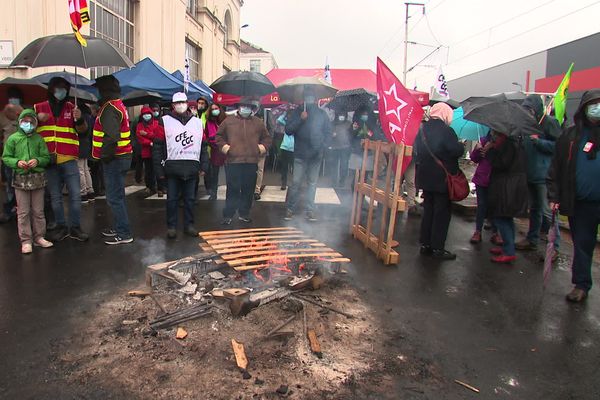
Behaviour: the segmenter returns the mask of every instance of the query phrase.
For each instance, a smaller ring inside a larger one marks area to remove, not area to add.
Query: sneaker
[[[318,220],[318,219],[313,211],[307,211],[306,215],[306,219],[311,222],[319,221]]]
[[[94,201],[96,196],[95,193],[89,193],[88,192],[87,197],[89,201]]]
[[[70,227],[69,237],[76,240],[83,242],[87,241],[89,239],[89,235],[86,233],[82,231],[80,227],[72,227],[71,229]]]
[[[500,247],[494,247],[490,249],[489,252],[494,255],[502,255],[503,253],[503,249]]]
[[[587,293],[585,290],[578,288],[574,288],[571,292],[566,295],[566,299],[567,301],[576,303],[581,302],[587,298]]]
[[[34,246],[45,248],[48,248],[53,247],[54,244],[51,242],[43,238],[40,238],[34,242]]]
[[[116,235],[112,237],[107,239],[104,243],[108,245],[115,245],[132,243],[134,240],[132,237],[128,238],[121,238],[120,236]]]
[[[470,240],[471,245],[472,244],[476,244],[481,243],[482,239],[481,232],[479,231],[475,231],[472,236]]]
[[[287,185],[282,185],[280,188],[281,191],[283,191],[287,190]]]
[[[82,204],[86,204],[89,203],[89,199],[87,195],[82,195],[81,198],[81,202]]]
[[[252,219],[248,217],[244,217],[240,216],[239,215],[238,220],[245,223],[251,223],[252,221]]]
[[[456,254],[450,252],[444,249],[434,249],[433,248],[432,253],[433,258],[441,260],[455,260],[456,258]]]
[[[254,200],[257,201],[261,199],[261,194],[259,193],[254,193]]]
[[[498,255],[491,258],[491,261],[495,263],[506,264],[510,264],[514,261],[516,260],[516,256],[512,256],[501,254],[502,255]]]
[[[288,209],[288,211],[287,209],[284,217],[284,220],[292,220],[294,215],[293,216],[293,211]]]
[[[537,245],[532,243],[527,239],[524,239],[514,244],[517,250],[530,251],[537,250]]]
[[[157,193],[157,197],[160,198],[164,197],[164,193],[165,195],[164,191],[159,190]]]
[[[198,237],[198,230],[193,226],[191,225],[186,228],[185,227],[184,233],[189,236],[194,237]]]
[[[54,243],[55,242],[61,241],[68,237],[69,237],[69,230],[66,226],[62,225],[57,225],[55,229],[53,231],[51,235],[51,239]]]
[[[222,225],[231,225],[232,221],[232,218],[224,218],[221,222]]]
[[[103,229],[105,230],[101,231],[101,234],[106,237],[113,237],[117,235],[116,231],[113,229]]]
[[[175,239],[177,235],[177,232],[175,228],[169,228],[167,231],[167,238],[170,239]]]
[[[22,246],[21,250],[22,254],[31,254],[32,252],[32,245],[29,243],[24,243],[26,244],[22,244]]]
[[[432,255],[433,253],[433,249],[428,245],[421,245],[420,249],[419,251],[421,255]]]
[[[494,233],[490,239],[490,242],[495,245],[498,246],[502,246],[504,243],[502,238],[499,233]]]

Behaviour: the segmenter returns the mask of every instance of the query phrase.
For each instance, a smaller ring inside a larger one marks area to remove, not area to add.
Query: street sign
[[[14,57],[14,50],[13,41],[9,40],[0,40],[0,66],[9,66],[12,61],[13,61]]]

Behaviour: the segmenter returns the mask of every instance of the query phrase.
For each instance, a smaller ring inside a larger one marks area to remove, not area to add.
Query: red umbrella
[[[8,89],[12,87],[16,87],[23,93],[25,105],[31,105],[46,100],[48,97],[47,87],[36,80],[32,79],[21,79],[9,77],[1,81],[0,82],[0,104],[6,104],[8,101]]]
[[[213,93],[213,101],[217,104],[221,105],[226,106],[237,104],[241,100],[241,96],[232,95],[228,94],[220,93]],[[263,96],[260,99],[260,103],[265,106],[275,106],[280,105],[286,103],[280,99],[277,91]]]

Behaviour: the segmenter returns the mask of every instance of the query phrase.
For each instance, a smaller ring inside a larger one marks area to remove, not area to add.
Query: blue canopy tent
[[[122,93],[124,95],[134,90],[145,90],[159,93],[165,101],[171,101],[172,95],[177,92],[183,91],[183,81],[176,78],[150,58],[146,58],[136,63],[134,68],[128,69],[124,69],[114,74],[114,75],[120,82]],[[198,87],[190,85],[188,92],[188,96],[198,96],[202,95],[211,97],[213,92],[207,92]]]
[[[201,92],[203,92],[205,97],[212,101],[212,97],[214,92],[208,85],[201,80],[196,80],[198,81],[190,82],[189,88],[194,88]],[[183,82],[184,80],[184,74],[179,70],[175,70],[171,75],[177,79]]]

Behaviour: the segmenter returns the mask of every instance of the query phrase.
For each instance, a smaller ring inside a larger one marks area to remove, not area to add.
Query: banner
[[[406,145],[412,146],[417,135],[424,111],[417,101],[381,59],[377,58],[377,85],[379,116],[383,131],[389,141],[397,144],[402,143]],[[410,161],[410,157],[405,157],[403,164],[402,172],[404,172]]]
[[[435,84],[435,92],[437,92],[439,96],[443,98],[448,99],[450,98],[447,85],[446,79],[441,67],[441,65],[438,70],[438,71]]]
[[[79,42],[83,46],[87,46],[87,41],[83,37],[80,32],[80,31],[84,24],[90,23],[90,19],[88,7],[86,0],[68,0],[69,12],[71,25],[74,32],[75,36]]]
[[[566,106],[568,95],[568,89],[570,84],[570,80],[574,63],[571,63],[569,68],[562,81],[556,91],[554,99],[555,115],[556,118],[561,125],[563,124],[565,118]]]

